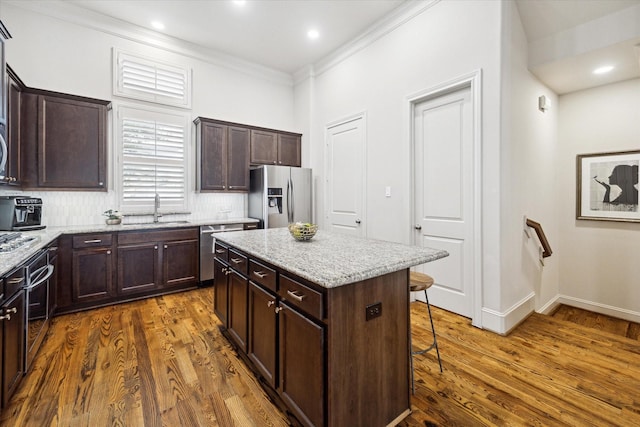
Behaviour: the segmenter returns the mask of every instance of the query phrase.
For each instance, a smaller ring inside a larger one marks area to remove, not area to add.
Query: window
[[[117,147],[118,189],[121,210],[126,213],[148,213],[153,211],[156,193],[160,198],[160,212],[188,212],[188,184],[187,177],[189,129],[189,114],[144,107],[120,106],[117,111],[116,138],[118,142]]]
[[[191,70],[186,67],[165,63],[120,51],[114,48],[114,95],[185,108],[191,108]]]

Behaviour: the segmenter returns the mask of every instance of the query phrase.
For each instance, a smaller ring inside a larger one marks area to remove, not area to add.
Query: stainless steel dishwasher
[[[232,224],[204,225],[200,227],[200,281],[201,285],[205,285],[214,278],[214,257],[215,233],[227,231],[238,231],[244,229],[244,223],[234,223]]]

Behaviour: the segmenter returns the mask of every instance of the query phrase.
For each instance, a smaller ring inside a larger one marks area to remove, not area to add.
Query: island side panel
[[[356,283],[328,289],[327,298],[328,347],[327,351],[328,371],[328,426],[360,425],[381,426],[397,422],[410,412],[410,384],[408,338],[409,316],[409,270],[405,269]],[[366,321],[366,307],[380,302],[381,312],[379,316]]]

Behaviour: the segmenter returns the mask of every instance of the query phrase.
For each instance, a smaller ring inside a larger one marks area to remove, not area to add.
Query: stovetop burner
[[[5,253],[13,251],[23,246],[28,244],[37,239],[37,237],[33,236],[25,236],[18,232],[10,232],[6,233],[0,233],[0,253]]]

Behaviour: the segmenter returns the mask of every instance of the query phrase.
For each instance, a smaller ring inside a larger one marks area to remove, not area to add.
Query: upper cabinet
[[[197,164],[198,170],[197,174],[198,190],[203,191],[226,191],[249,192],[249,166],[265,164],[272,165],[301,166],[301,135],[293,133],[261,128],[199,117],[194,120],[196,126]]]
[[[20,185],[20,162],[21,118],[21,95],[25,87],[23,83],[10,67],[7,66],[7,115],[6,144],[6,161],[5,165],[4,176],[0,181],[1,184]]]
[[[234,191],[247,192],[249,188],[249,129],[229,123],[207,119],[198,117],[194,122],[196,124],[197,162],[198,173],[197,178],[199,191]]]
[[[69,189],[81,190],[107,191],[107,129],[109,101],[105,101],[28,88],[22,92],[21,127],[21,176],[23,188],[65,190]]]
[[[253,129],[251,132],[251,164],[283,165],[284,166],[301,166],[301,135],[298,134],[259,129]]]

